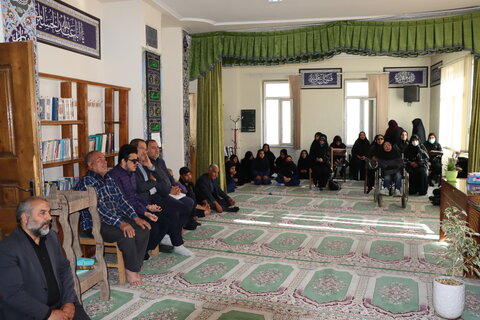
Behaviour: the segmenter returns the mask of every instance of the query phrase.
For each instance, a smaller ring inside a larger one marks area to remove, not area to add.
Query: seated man
[[[149,223],[151,227],[147,251],[151,250],[158,246],[171,227],[171,222],[167,215],[161,213],[161,207],[155,204],[150,204],[142,198],[136,192],[136,181],[135,172],[137,169],[138,161],[137,148],[131,145],[127,144],[120,148],[118,158],[118,164],[107,174],[115,180],[115,182],[120,189],[126,201],[133,207],[137,214]],[[165,252],[170,252],[174,249],[171,247],[161,246],[160,249]],[[146,251],[145,256],[145,261],[150,257]]]
[[[207,202],[211,208],[214,208],[217,212],[222,213],[224,210],[230,212],[236,212],[240,209],[237,207],[229,207],[235,205],[235,201],[227,195],[224,191],[220,189],[217,179],[219,170],[218,166],[216,164],[212,164],[209,168],[207,173],[203,174],[197,181],[196,192],[196,198],[200,203]]]
[[[168,194],[174,198],[176,205],[181,207],[180,212],[182,217],[186,217],[183,227],[189,230],[193,230],[196,228],[197,224],[193,218],[195,215],[195,205],[192,199],[186,197],[182,197],[180,187],[179,189],[178,184],[168,172],[168,170],[164,160],[160,156],[160,148],[155,140],[149,140],[146,142],[141,139],[135,139],[130,142],[130,144],[136,145],[139,151],[144,150],[147,157],[145,160],[139,159],[141,160],[141,164],[151,172],[155,172],[157,176],[157,180],[168,187]],[[161,195],[165,197],[165,194]]]
[[[196,202],[195,186],[192,180],[191,170],[187,167],[182,167],[179,171],[180,178],[179,179],[180,187],[183,193],[185,193],[187,197],[190,197],[195,202],[196,206],[196,217],[204,217],[211,213],[210,207],[207,201],[205,199],[202,203]]]
[[[146,142],[140,139],[135,139],[137,146],[137,152],[139,163],[136,171],[137,193],[147,202],[159,205],[163,208],[163,212],[170,220],[172,224],[172,228],[161,242],[161,244],[174,246],[174,253],[186,256],[191,256],[194,254],[183,245],[182,228],[189,223],[187,222],[192,220],[191,214],[192,210],[190,206],[187,202],[183,202],[173,197],[171,185],[166,182],[167,178],[163,178],[159,176],[149,158],[146,151]],[[192,205],[194,200],[188,199]]]
[[[123,254],[125,264],[127,281],[131,284],[136,285],[143,283],[140,273],[143,262],[149,237],[150,224],[146,221],[140,218],[135,211],[124,198],[121,191],[118,187],[113,179],[107,175],[107,162],[103,153],[97,151],[93,151],[88,153],[85,159],[88,168],[88,172],[79,182],[75,188],[77,190],[86,190],[86,187],[94,187],[96,190],[98,203],[97,207],[101,220],[101,235],[106,242],[117,242],[118,246]],[[88,210],[81,212],[81,227],[88,232],[92,227],[92,222],[90,214]]]
[[[74,287],[72,272],[69,261],[63,256],[56,232],[50,230],[51,219],[49,203],[44,199],[39,197],[30,197],[20,202],[17,208],[16,217],[18,228],[7,238],[0,242],[0,319],[70,319],[90,319],[79,302]]]

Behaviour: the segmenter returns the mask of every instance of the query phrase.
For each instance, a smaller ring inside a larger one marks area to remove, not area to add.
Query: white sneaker
[[[162,239],[160,243],[163,245],[169,246],[173,246],[169,235],[165,235],[163,239]]]
[[[385,195],[387,195],[388,197],[389,193],[389,189],[385,188],[381,188],[380,190],[380,194]]]
[[[182,245],[178,246],[175,246],[173,250],[174,253],[185,256],[193,256],[193,252],[188,249]]]
[[[400,190],[396,189],[395,188],[393,195],[395,197],[400,197],[402,194]]]

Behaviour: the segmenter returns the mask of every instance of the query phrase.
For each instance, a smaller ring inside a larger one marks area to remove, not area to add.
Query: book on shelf
[[[114,152],[114,134],[112,133],[98,133],[100,134],[90,135],[89,138],[89,152],[92,151],[99,151],[106,154]]]
[[[48,196],[52,187],[56,187],[57,189],[62,191],[67,190],[72,190],[77,183],[79,182],[80,178],[78,177],[61,177],[56,180],[46,181],[44,181],[44,196]]]
[[[77,113],[78,113],[76,100],[74,100],[71,98],[45,97],[47,98],[41,97],[39,101],[39,112],[38,112],[40,120],[60,121],[71,120],[77,120]]]
[[[41,158],[43,162],[58,160],[63,160],[71,158],[71,139],[55,139],[51,140],[42,141],[40,147]]]

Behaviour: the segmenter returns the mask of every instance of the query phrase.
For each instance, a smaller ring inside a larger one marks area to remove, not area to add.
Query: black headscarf
[[[310,152],[310,156],[313,162],[316,162],[317,157],[318,158],[322,158],[326,164],[329,160],[329,148],[326,140],[326,136],[321,134],[319,141],[315,144],[312,143],[312,146]],[[321,139],[325,142],[322,144],[320,142]]]
[[[428,163],[428,153],[424,146],[422,144],[421,145],[417,135],[413,135],[411,136],[409,145],[406,148],[404,154],[404,158],[405,160],[419,163],[421,165],[425,164],[425,166],[427,161]],[[416,146],[413,145],[412,142],[415,138],[420,143]]]
[[[396,146],[400,152],[401,153],[403,154],[405,150],[409,144],[409,140],[402,140],[400,136],[400,139]],[[401,134],[403,134],[403,132],[406,132],[408,138],[408,132],[404,130],[402,130]]]
[[[416,134],[418,136],[420,144],[423,144],[426,140],[425,131],[422,120],[418,118],[417,118],[412,121],[413,128],[412,131],[412,135]]]
[[[311,165],[311,161],[308,154],[307,150],[302,150],[299,158],[297,168],[298,166],[298,170],[306,170],[310,169]],[[304,158],[303,159],[301,155],[304,151],[307,155],[305,159]]]
[[[259,157],[260,152],[264,150],[262,149],[261,149],[257,151],[257,156],[253,161],[253,170],[259,171],[263,172],[270,168],[268,161],[266,157],[262,158]]]
[[[265,157],[267,160],[268,161],[270,170],[274,170],[275,164],[275,159],[276,159],[275,155],[271,152],[269,144],[267,144],[265,143],[262,148],[263,151],[266,145],[268,147],[268,151],[264,151],[265,155]]]
[[[342,149],[346,149],[346,145],[342,142],[342,138],[338,135],[334,137],[333,141],[330,145],[330,147],[335,148]],[[337,142],[339,142],[338,146],[337,143]]]
[[[378,153],[377,157],[382,160],[390,160],[401,159],[402,157],[398,149],[396,148],[392,145],[392,147],[391,151],[388,152],[384,150],[383,145],[382,146],[382,150]]]
[[[352,157],[363,156],[368,156],[368,154],[370,147],[370,143],[366,136],[364,140],[360,139],[360,134],[366,132],[362,131],[359,134],[359,136],[355,142],[352,148]]]

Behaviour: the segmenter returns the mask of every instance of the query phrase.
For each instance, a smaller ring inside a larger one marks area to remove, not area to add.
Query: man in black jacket
[[[69,261],[63,256],[56,232],[50,230],[51,219],[49,203],[44,199],[39,197],[30,197],[20,202],[17,208],[16,218],[19,226],[9,237],[0,242],[0,319],[80,319],[90,319],[79,302],[74,287],[73,277]]]
[[[227,195],[224,191],[220,189],[217,179],[219,170],[219,168],[216,164],[212,164],[209,168],[207,173],[203,174],[197,181],[196,188],[195,187],[197,201],[201,203],[205,201],[209,204],[211,208],[215,209],[217,212],[221,213],[224,211],[232,212],[236,212],[240,209],[238,207],[234,207],[235,201]]]

